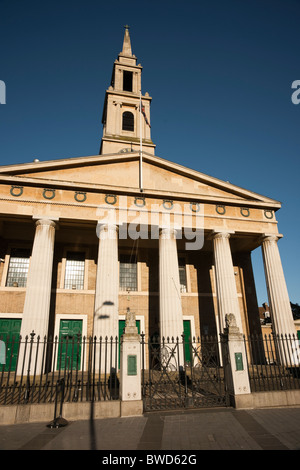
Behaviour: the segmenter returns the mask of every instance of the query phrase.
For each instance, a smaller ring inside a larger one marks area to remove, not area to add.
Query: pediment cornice
[[[139,152],[123,153],[69,158],[65,159],[35,162],[4,166],[0,167],[0,180],[4,183],[33,185],[75,189],[83,191],[112,192],[124,194],[140,195],[139,187],[119,184],[92,183],[87,181],[74,181],[68,178],[67,170],[76,168],[99,167],[103,165],[117,164],[121,165],[127,162],[139,161]],[[143,151],[143,162],[169,172],[200,183],[223,192],[223,194],[201,194],[201,190],[195,191],[192,186],[188,191],[181,191],[178,187],[174,190],[147,188],[146,184],[143,192],[143,196],[164,197],[185,200],[193,200],[201,202],[205,202],[243,205],[244,204],[254,207],[268,207],[275,210],[281,207],[280,202],[200,172],[151,154]],[[59,180],[46,174],[49,170],[53,173],[65,170],[65,177]]]

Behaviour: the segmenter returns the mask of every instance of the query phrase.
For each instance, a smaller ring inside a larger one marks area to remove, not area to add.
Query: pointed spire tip
[[[132,53],[130,37],[129,32],[129,26],[127,25],[124,26],[125,30],[125,31],[123,43],[123,47],[122,54],[126,56],[132,57]]]

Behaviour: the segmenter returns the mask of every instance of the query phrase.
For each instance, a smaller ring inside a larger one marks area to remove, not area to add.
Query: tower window
[[[123,74],[123,91],[133,92],[132,91],[132,81],[133,73],[129,71],[124,71]]]
[[[134,115],[130,112],[127,111],[123,113],[122,118],[122,130],[130,131],[134,131]]]

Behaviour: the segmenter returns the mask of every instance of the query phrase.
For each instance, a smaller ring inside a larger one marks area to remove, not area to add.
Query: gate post
[[[141,394],[141,353],[140,336],[137,329],[135,315],[128,307],[126,316],[125,331],[121,338],[120,361],[120,380],[121,402],[121,416],[132,416],[141,415],[143,411],[143,404]]]
[[[226,314],[225,316],[226,326],[224,332],[221,336],[222,350],[225,380],[231,405],[237,408],[243,407],[247,407],[247,403],[251,392],[249,379],[248,368],[244,338],[242,334],[237,326],[235,316],[234,314]]]

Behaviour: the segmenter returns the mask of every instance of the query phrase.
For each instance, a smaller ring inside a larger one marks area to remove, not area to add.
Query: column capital
[[[57,223],[59,219],[58,218],[54,218],[50,219],[51,218],[37,217],[33,217],[34,222],[35,220],[35,225],[38,226],[50,226],[54,228],[57,228]]]
[[[118,225],[112,223],[106,222],[98,221],[96,228],[96,233],[98,238],[109,238],[113,239],[117,238],[119,229]]]
[[[99,221],[97,223],[97,230],[100,232],[105,231],[112,230],[117,232],[119,229],[118,225],[112,223]]]
[[[214,229],[211,233],[211,238],[216,239],[228,239],[232,236],[231,235],[235,233],[234,231],[224,230],[224,231]]]
[[[171,239],[175,238],[176,240],[177,230],[173,227],[160,227],[159,230],[159,235],[161,239]]]
[[[283,237],[283,235],[281,234],[268,234],[266,233],[262,235],[261,238],[262,243],[265,242],[279,242],[277,241]]]

